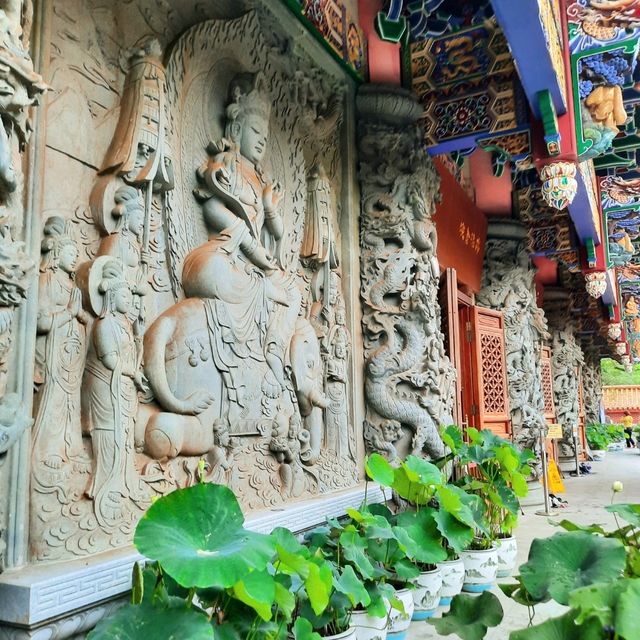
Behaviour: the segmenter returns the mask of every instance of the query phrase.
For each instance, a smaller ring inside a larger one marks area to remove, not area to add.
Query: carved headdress
[[[125,287],[129,289],[129,284],[126,278],[122,261],[111,256],[101,256],[94,261],[89,272],[89,282],[88,287],[91,304],[92,309],[97,316],[102,318],[114,311],[115,293],[120,289]]]
[[[257,116],[268,122],[270,117],[271,103],[264,77],[258,73],[242,73],[235,76],[231,82],[229,90],[229,98],[226,110],[226,124],[225,137],[235,143],[239,143],[243,122],[245,118],[252,115]]]
[[[61,251],[66,246],[71,245],[76,246],[72,236],[70,223],[60,216],[51,216],[46,220],[43,230],[43,239],[41,245],[41,252],[42,258],[40,268],[40,272],[53,271],[57,270]]]

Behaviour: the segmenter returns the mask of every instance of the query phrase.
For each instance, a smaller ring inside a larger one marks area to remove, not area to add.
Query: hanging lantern
[[[627,346],[625,342],[620,342],[616,344],[616,353],[621,356],[626,354],[627,352]]]
[[[593,272],[585,275],[586,289],[590,296],[597,299],[602,297],[607,288],[607,284],[606,273],[602,272]]]
[[[576,167],[573,163],[565,162],[558,162],[544,166],[540,171],[540,177],[542,181],[542,195],[546,203],[550,206],[559,210],[565,209],[568,205],[572,203],[578,191],[578,183],[576,179]]]
[[[617,341],[621,337],[622,333],[622,323],[611,323],[608,328],[608,335],[611,340]]]
[[[623,355],[621,359],[622,364],[626,365],[630,365],[631,363],[631,359],[629,355]]]

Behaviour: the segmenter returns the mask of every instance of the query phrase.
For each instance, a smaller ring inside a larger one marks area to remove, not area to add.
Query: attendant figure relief
[[[38,387],[34,402],[35,421],[32,446],[34,485],[39,492],[56,492],[60,500],[66,502],[73,497],[66,494],[63,480],[72,472],[89,473],[92,464],[84,451],[80,414],[80,395],[85,356],[85,335],[90,316],[82,307],[82,293],[74,281],[78,249],[63,218],[53,215],[45,222],[39,284],[39,307],[37,319],[36,364],[36,383]]]
[[[138,367],[138,359],[131,315],[133,304],[133,294],[121,261],[109,256],[101,256],[93,263],[89,276],[89,292],[94,312],[98,315],[93,327],[83,383],[83,416],[86,431],[91,434],[95,468],[88,494],[94,501],[94,512],[99,524],[106,528],[116,526],[126,510],[128,500],[143,504],[147,499],[134,464],[135,454],[134,437],[138,406],[138,390],[144,389],[144,379]]]

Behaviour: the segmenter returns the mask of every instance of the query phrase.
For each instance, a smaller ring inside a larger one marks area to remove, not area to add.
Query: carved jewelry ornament
[[[594,298],[601,298],[607,290],[607,282],[606,273],[602,272],[594,272],[585,274],[585,287],[588,294]]]
[[[612,340],[617,341],[621,337],[622,333],[622,323],[611,323],[607,329],[608,337]]]
[[[546,203],[550,206],[559,210],[562,210],[572,203],[577,193],[578,185],[576,178],[576,167],[573,163],[565,162],[557,162],[543,167],[540,171],[540,177],[542,181],[542,195]]]

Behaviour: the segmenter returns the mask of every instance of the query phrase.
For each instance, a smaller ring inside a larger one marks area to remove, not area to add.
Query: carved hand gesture
[[[141,371],[137,371],[134,375],[134,382],[137,388],[144,393],[148,392],[149,388],[148,384],[148,380],[145,375]]]
[[[276,182],[266,187],[263,193],[263,206],[266,213],[274,213],[284,195],[284,190],[280,182],[276,180]]]

